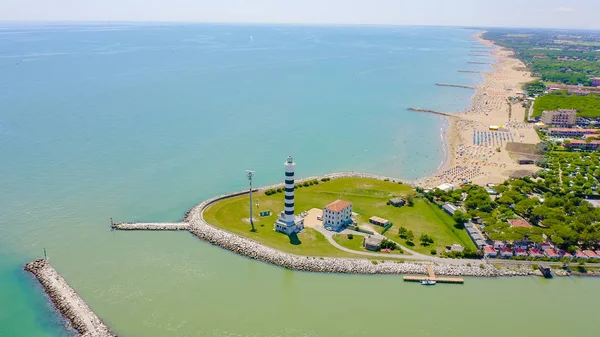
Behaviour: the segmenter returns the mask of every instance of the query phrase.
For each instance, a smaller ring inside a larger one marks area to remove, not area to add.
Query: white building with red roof
[[[515,248],[514,250],[515,256],[528,256],[528,254],[526,250],[522,248]]]
[[[500,248],[500,256],[504,258],[509,258],[513,256],[513,254],[511,250],[507,248]]]
[[[484,255],[488,257],[497,257],[497,251],[491,246],[488,245],[483,247],[484,251]]]
[[[544,256],[540,250],[532,248],[529,251],[530,256],[538,258],[544,257]]]
[[[589,258],[598,259],[600,258],[594,251],[590,250],[584,250],[583,253],[584,254]]]
[[[575,258],[582,259],[588,259],[588,256],[584,254],[581,250],[576,250],[575,253]]]
[[[348,201],[339,199],[324,207],[322,217],[323,225],[325,228],[337,230],[341,229],[344,226],[348,225],[352,223],[352,203]]]
[[[557,259],[561,257],[560,256],[554,249],[544,249],[544,255],[549,258],[553,258]]]

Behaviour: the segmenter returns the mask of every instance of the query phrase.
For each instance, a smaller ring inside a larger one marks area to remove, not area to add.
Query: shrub
[[[471,267],[471,263],[467,263],[466,266]]]
[[[436,249],[431,249],[430,253],[432,254],[430,255],[436,255],[437,253]]]
[[[302,185],[302,186],[307,187],[309,186],[309,183],[308,182],[304,182]]]
[[[313,181],[314,185],[318,185],[319,183],[319,181],[317,180],[315,180]]]
[[[348,239],[352,240],[353,238],[353,234],[348,234],[347,237]]]
[[[484,264],[480,264],[480,268],[483,269],[485,269],[485,265]]]
[[[281,193],[283,191],[282,188],[278,188],[276,191],[277,193]]]
[[[375,265],[379,264],[378,263],[376,260],[372,260],[371,263]]]
[[[383,180],[383,181],[388,182],[390,181],[388,180],[390,179],[386,178],[384,179]]]

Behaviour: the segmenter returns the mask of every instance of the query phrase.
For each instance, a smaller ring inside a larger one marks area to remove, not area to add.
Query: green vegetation
[[[572,252],[577,248],[593,247],[600,239],[600,208],[595,208],[583,198],[587,196],[596,196],[600,187],[600,153],[587,153],[549,152],[544,163],[545,169],[537,174],[533,179],[528,177],[507,181],[495,188],[499,195],[496,200],[491,200],[484,188],[477,186],[466,186],[461,189],[450,192],[437,191],[428,193],[425,197],[435,200],[446,200],[463,206],[471,217],[477,216],[481,217],[485,225],[483,229],[492,240],[515,241],[527,238],[531,241],[539,243],[549,239],[562,249]],[[525,218],[532,224],[533,228],[510,227],[507,219]],[[456,196],[467,192],[467,199],[463,202]]]
[[[334,241],[346,248],[357,251],[367,252],[369,250],[366,250],[363,246],[364,241],[364,237],[362,236],[353,236],[351,239],[348,235],[336,234],[333,237]]]
[[[414,245],[413,249],[427,254],[432,248],[441,247],[457,243],[467,247],[474,247],[464,230],[456,227],[454,220],[435,205],[421,198],[414,198],[414,206],[397,208],[386,204],[389,199],[395,197],[404,197],[412,192],[412,188],[408,185],[363,178],[341,178],[306,187],[298,187],[296,191],[296,211],[299,212],[322,207],[339,198],[351,201],[353,205],[353,212],[358,213],[357,222],[363,227],[370,227],[379,232],[385,228],[369,224],[368,220],[372,215],[388,219],[395,224],[384,235],[391,239],[398,242],[398,229],[400,224],[410,230],[416,235],[426,234],[434,239],[435,246],[426,247]],[[263,191],[253,194],[255,214],[264,209],[274,210],[272,216],[255,219],[256,232],[251,232],[248,217],[248,196],[244,195],[220,201],[210,206],[204,213],[205,219],[210,223],[237,234],[242,235],[284,251],[302,255],[325,256],[348,256],[352,254],[341,251],[330,245],[322,235],[311,228],[307,228],[297,236],[292,237],[273,231],[273,224],[276,220],[279,210],[283,209],[283,198],[281,192],[267,196]],[[355,235],[353,239],[342,238],[347,241],[362,241]]]
[[[595,94],[581,95],[572,94],[562,91],[555,92],[539,97],[535,100],[533,116],[535,117],[540,116],[544,110],[571,109],[576,109],[578,116],[595,118],[600,117],[600,95]]]
[[[600,43],[600,36],[597,32],[575,33],[571,36],[563,31],[520,29],[491,29],[483,36],[501,46],[513,49],[516,56],[524,62],[533,72],[536,77],[540,77],[544,81],[575,85],[580,84],[590,86],[590,77],[600,77],[600,53],[596,52]]]
[[[531,82],[524,85],[524,90],[526,90],[528,94],[528,95],[532,97],[537,95],[538,96],[543,94],[546,90],[546,86],[543,82],[539,81],[533,81],[535,82]]]

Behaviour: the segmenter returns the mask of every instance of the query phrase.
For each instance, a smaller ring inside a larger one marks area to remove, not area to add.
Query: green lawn
[[[533,116],[535,117],[540,116],[544,110],[571,109],[577,109],[577,116],[588,117],[600,117],[600,95],[595,94],[591,94],[583,96],[561,92],[556,92],[539,97],[535,100]]]
[[[364,178],[339,178],[313,186],[296,189],[296,213],[315,208],[319,208],[339,198],[353,202],[353,211],[359,214],[359,223],[368,223],[368,218],[374,215],[388,219],[395,224],[386,235],[401,243],[397,235],[399,224],[413,230],[417,243],[420,233],[427,233],[435,238],[434,246],[440,248],[451,243],[459,243],[474,248],[463,230],[458,230],[453,227],[453,220],[435,206],[422,199],[417,199],[414,207],[404,207],[398,208],[386,205],[388,199],[395,196],[401,196],[412,190],[410,186]],[[248,220],[248,196],[246,195],[220,201],[210,206],[204,213],[205,220],[214,225],[261,242],[284,251],[302,255],[317,256],[357,256],[352,254],[343,252],[330,245],[321,234],[311,229],[307,229],[294,238],[273,231],[273,224],[283,207],[283,193],[278,193],[268,196],[262,192],[253,194],[254,204],[255,219],[259,211],[272,210],[272,216],[255,220],[256,232],[251,232]],[[417,244],[413,249],[427,254],[432,247],[421,247]],[[381,227],[375,229],[381,232]]]

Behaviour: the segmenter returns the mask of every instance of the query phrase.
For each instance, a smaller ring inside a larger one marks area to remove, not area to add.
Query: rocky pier
[[[119,230],[155,230],[170,231],[189,230],[189,224],[185,222],[171,223],[142,223],[121,222],[112,224],[112,229]]]
[[[116,337],[104,323],[88,306],[83,300],[68,284],[65,280],[50,264],[46,259],[39,259],[25,265],[24,269],[34,275],[40,283],[56,308],[68,321],[73,328],[79,332],[80,336],[85,337]]]
[[[458,70],[458,72],[465,73],[481,73],[480,71],[468,70]]]

